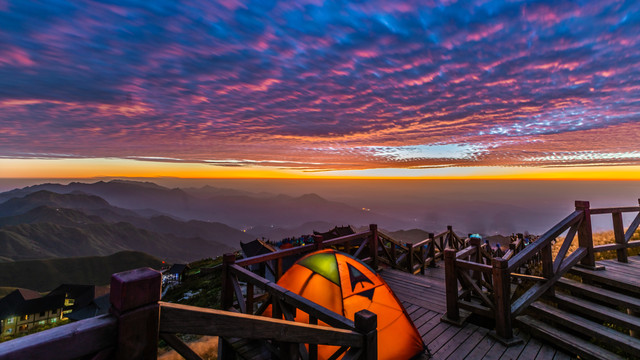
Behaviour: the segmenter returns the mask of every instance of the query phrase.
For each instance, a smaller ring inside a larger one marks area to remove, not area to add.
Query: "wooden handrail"
[[[311,252],[315,251],[315,247],[312,245],[307,245],[303,246],[300,246],[269,253],[246,258],[237,260],[236,263],[241,266],[247,266],[257,264],[268,261],[275,260],[285,257],[299,254],[307,252]]]
[[[321,344],[326,345],[362,347],[364,343],[362,334],[352,330],[341,329],[265,317],[204,308],[164,302],[160,302],[160,332],[245,338],[250,339],[268,339],[287,342]]]
[[[640,212],[639,212],[634,219],[628,228],[624,235],[625,242],[627,242],[628,243],[631,238],[640,225]]]
[[[479,271],[484,273],[491,274],[492,272],[492,266],[475,262],[457,259],[456,262],[456,266],[460,268],[465,269],[476,271]]]
[[[609,214],[617,212],[639,212],[640,210],[640,206],[637,206],[633,207],[625,207],[603,208],[596,208],[590,209],[592,215],[599,214]]]
[[[582,210],[576,210],[545,233],[536,241],[526,247],[516,255],[509,260],[508,265],[509,272],[513,272],[516,268],[529,260],[543,248],[549,245],[554,239],[565,231],[574,224],[580,220],[584,214]]]
[[[309,244],[307,245],[294,247],[270,253],[258,255],[255,256],[237,260],[236,263],[241,266],[247,266],[261,263],[286,257],[300,254],[308,252],[312,252],[316,250],[315,246]],[[372,232],[371,231],[359,232],[361,233],[352,234],[328,240],[324,240],[321,245],[324,247],[341,244],[350,241],[371,236]]]
[[[586,254],[587,250],[584,248],[579,248],[567,257],[563,263],[561,268],[554,274],[552,278],[536,283],[513,303],[511,307],[511,316],[517,316],[528,306],[539,298],[542,294],[553,286],[568,270],[579,262]]]
[[[331,246],[341,244],[350,241],[371,236],[372,232],[371,231],[368,231],[364,232],[347,235],[340,237],[328,240],[323,241],[323,245],[326,246]]]
[[[4,360],[17,359],[36,359],[43,358],[55,360],[60,359],[78,358],[104,351],[111,353],[116,345],[117,323],[116,317],[111,315],[103,315],[98,317],[82,320],[5,342],[0,345],[0,359]]]
[[[263,278],[236,264],[229,267],[230,272],[249,283],[259,287],[275,296],[286,303],[291,305],[326,323],[331,326],[338,328],[349,329],[354,329],[354,322],[321,306],[268,280]]]
[[[468,247],[464,249],[457,252],[455,257],[458,259],[466,258],[475,254],[477,250],[475,247]]]
[[[413,244],[414,247],[418,247],[426,245],[434,241],[433,240],[432,238],[428,238]]]
[[[630,241],[625,244],[606,244],[602,245],[594,246],[594,251],[597,252],[601,252],[615,250],[626,248],[631,248],[640,247],[640,240],[635,240],[637,241]]]
[[[435,238],[437,238],[445,235],[450,232],[448,231],[450,230],[447,230],[443,231],[440,233],[434,235]]]

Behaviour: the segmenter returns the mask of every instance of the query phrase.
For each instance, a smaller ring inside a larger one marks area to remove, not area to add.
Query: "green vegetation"
[[[182,283],[171,286],[164,295],[162,300],[169,302],[216,309],[220,307],[220,298],[222,271],[220,266],[222,262],[222,256],[213,259],[209,258],[190,263],[191,269]]]
[[[214,259],[210,258],[193,262],[189,264],[191,268],[188,272],[185,280],[181,283],[172,286],[167,290],[162,299],[164,301],[202,307],[220,309],[220,299],[222,275],[222,257],[220,256]],[[209,360],[217,359],[217,337],[206,337],[185,334],[179,336],[185,342],[204,359]],[[161,340],[159,343],[159,359],[166,360],[183,359]]]
[[[594,246],[616,243],[613,231],[607,231],[605,232],[599,232],[592,235]],[[615,249],[611,251],[601,252],[595,253],[595,260],[613,259],[617,257]],[[562,244],[564,237],[558,237],[558,238],[552,249],[554,258],[556,256]],[[574,238],[567,254],[568,255],[578,248],[578,238],[577,234]],[[628,255],[632,256],[640,254],[640,247],[636,247],[628,249]],[[640,229],[637,229],[634,233],[629,241],[640,240]]]

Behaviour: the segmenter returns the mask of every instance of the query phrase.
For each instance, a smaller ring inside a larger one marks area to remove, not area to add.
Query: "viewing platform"
[[[524,333],[516,333],[524,341],[517,346],[507,347],[489,335],[490,329],[469,323],[460,327],[440,321],[446,311],[445,270],[441,267],[426,270],[424,275],[411,275],[405,272],[389,269],[382,270],[381,274],[387,283],[402,302],[431,353],[434,360],[449,359],[570,359],[569,354],[546,342],[540,341]]]

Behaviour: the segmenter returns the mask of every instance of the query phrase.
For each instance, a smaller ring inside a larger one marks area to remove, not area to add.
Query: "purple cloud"
[[[117,157],[156,161],[216,162],[237,166],[263,165],[321,169],[413,166],[530,165],[640,163],[640,159],[628,143],[612,140],[636,130],[640,107],[640,4],[632,2],[593,1],[585,4],[546,1],[532,2],[314,1],[223,1],[213,2],[133,1],[89,2],[46,1],[36,4],[4,0],[0,2],[0,149],[1,157]],[[433,149],[465,149],[464,156],[456,155]]]

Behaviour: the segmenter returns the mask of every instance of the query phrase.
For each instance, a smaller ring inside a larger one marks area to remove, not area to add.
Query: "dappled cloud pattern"
[[[302,0],[298,1],[238,0],[178,2],[172,1],[44,1],[38,4],[17,0],[0,0],[0,157],[16,159],[41,158],[119,158],[145,161],[188,162],[237,167],[260,166],[313,171],[382,168],[417,168],[475,166],[539,166],[640,165],[637,140],[640,135],[640,2],[628,1],[557,2],[553,1],[362,1]]]

